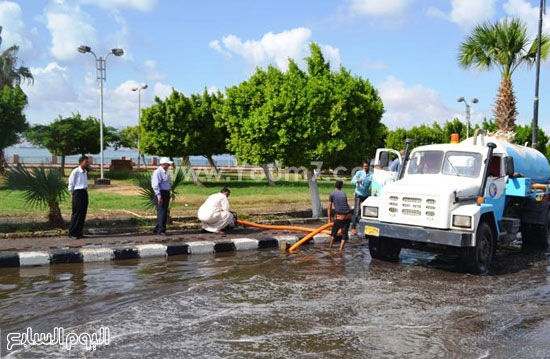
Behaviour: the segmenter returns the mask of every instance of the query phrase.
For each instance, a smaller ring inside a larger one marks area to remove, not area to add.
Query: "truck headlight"
[[[453,220],[452,222],[454,227],[471,228],[472,221],[472,217],[471,216],[459,215],[453,215]]]
[[[363,209],[363,216],[365,217],[369,217],[378,218],[378,207],[366,206],[364,206]]]

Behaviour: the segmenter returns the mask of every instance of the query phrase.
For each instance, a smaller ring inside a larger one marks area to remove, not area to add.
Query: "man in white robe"
[[[215,233],[219,233],[225,229],[232,229],[235,225],[236,219],[234,215],[230,210],[228,198],[230,194],[230,190],[227,188],[223,188],[220,192],[209,196],[198,211],[198,218],[201,222],[201,226],[204,230]]]

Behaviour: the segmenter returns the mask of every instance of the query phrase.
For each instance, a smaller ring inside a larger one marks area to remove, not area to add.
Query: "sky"
[[[492,109],[500,81],[498,69],[482,72],[460,67],[457,62],[458,47],[476,25],[486,20],[497,21],[506,17],[519,16],[526,22],[530,35],[534,38],[538,22],[538,0],[277,0],[207,0],[203,1],[173,0],[36,0],[0,1],[0,23],[3,27],[1,49],[16,43],[21,48],[19,56],[35,77],[34,84],[23,86],[30,102],[25,112],[30,123],[49,123],[59,116],[70,116],[73,112],[99,117],[99,90],[93,56],[76,52],[79,45],[88,45],[100,57],[116,46],[125,50],[125,56],[108,56],[104,117],[106,124],[118,128],[137,124],[139,95],[131,89],[145,82],[149,87],[142,92],[142,107],[150,106],[156,96],[164,99],[173,88],[186,94],[208,91],[224,90],[248,78],[258,66],[264,67],[271,64],[285,70],[290,56],[303,66],[310,42],[318,43],[334,69],[342,65],[370,82],[378,89],[386,110],[382,121],[391,129],[444,121],[457,117],[464,120],[464,104],[456,101],[456,97],[479,98],[479,103],[472,106],[472,122],[479,123],[484,117],[493,118]],[[512,78],[518,103],[519,123],[528,123],[532,120],[535,70],[523,68],[516,71]],[[544,63],[541,70],[540,125],[550,133],[550,66]],[[550,12],[545,17],[544,29],[550,33]]]

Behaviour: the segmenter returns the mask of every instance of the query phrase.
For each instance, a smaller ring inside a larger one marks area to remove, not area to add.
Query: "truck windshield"
[[[478,177],[481,169],[482,160],[482,156],[478,153],[464,152],[456,152],[450,151],[446,153],[442,171],[443,174],[460,176],[473,177]]]
[[[418,151],[413,154],[410,163],[407,174],[436,174],[440,173],[441,168],[444,154],[443,151]]]

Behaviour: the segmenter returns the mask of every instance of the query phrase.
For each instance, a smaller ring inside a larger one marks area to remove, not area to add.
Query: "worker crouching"
[[[214,233],[222,233],[235,228],[237,223],[237,217],[235,213],[230,211],[229,198],[231,191],[227,188],[223,188],[220,192],[209,196],[198,211],[198,218],[201,222],[201,226],[203,230]]]

